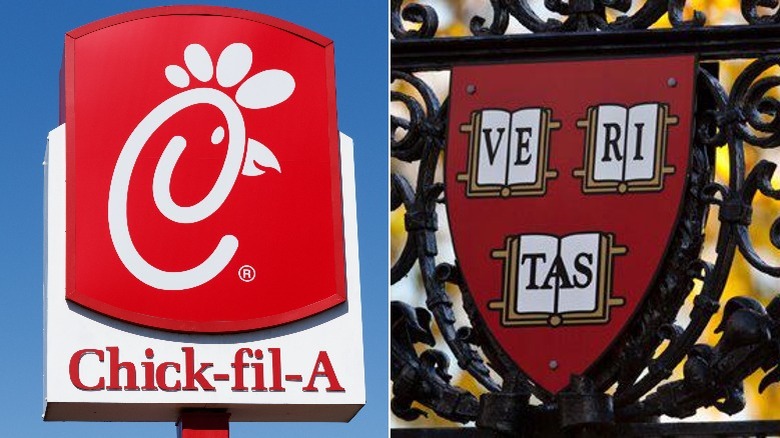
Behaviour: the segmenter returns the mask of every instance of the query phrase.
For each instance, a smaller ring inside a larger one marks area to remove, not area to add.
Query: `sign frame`
[[[327,101],[334,109],[327,114],[328,144],[338,159],[329,164],[339,177],[331,183],[333,195],[340,200],[339,213],[343,219],[333,231],[343,239],[343,275],[344,295],[285,320],[275,320],[261,326],[231,326],[220,324],[198,329],[148,324],[138,321],[117,319],[66,299],[70,279],[67,274],[72,258],[68,252],[71,224],[68,177],[74,163],[67,157],[74,138],[65,121],[49,133],[44,166],[44,249],[44,338],[44,421],[176,421],[186,409],[227,409],[232,421],[349,421],[366,403],[361,309],[353,139],[338,131],[335,110],[335,79],[332,68],[322,78],[330,87]],[[173,6],[136,11],[101,20],[73,31],[69,37],[84,35],[128,22],[169,15],[224,16],[257,22],[290,32],[324,48],[327,59],[333,60],[333,42],[306,29],[272,17],[229,8],[197,6]],[[61,115],[68,114],[67,102],[72,102],[74,88],[66,85],[61,100]],[[65,82],[72,67],[66,54],[74,47],[66,43]]]

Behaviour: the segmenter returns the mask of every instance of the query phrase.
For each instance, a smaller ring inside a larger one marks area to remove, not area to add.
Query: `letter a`
[[[303,391],[310,392],[317,392],[318,388],[314,386],[315,380],[318,377],[325,377],[328,379],[329,385],[325,390],[329,392],[342,392],[346,390],[339,383],[326,351],[320,351],[310,378],[308,385],[302,388]]]

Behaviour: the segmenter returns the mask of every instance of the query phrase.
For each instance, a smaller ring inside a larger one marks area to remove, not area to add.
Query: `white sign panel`
[[[365,397],[352,141],[345,135],[341,135],[341,153],[347,272],[347,303],[298,321],[277,327],[235,334],[185,334],[146,328],[114,319],[84,308],[65,299],[66,270],[65,227],[65,124],[50,132],[45,162],[46,219],[45,316],[45,420],[113,421],[175,421],[183,408],[223,408],[231,412],[231,421],[348,421],[365,404]]]

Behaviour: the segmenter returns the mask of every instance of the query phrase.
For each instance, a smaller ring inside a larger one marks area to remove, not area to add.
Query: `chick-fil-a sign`
[[[328,39],[289,23],[252,13],[231,12],[230,16],[185,13],[180,7],[136,17],[125,15],[103,20],[67,33],[64,67],[63,121],[67,126],[67,299],[108,316],[150,327],[183,332],[218,333],[244,331],[288,323],[332,307],[346,300],[343,222],[332,44]],[[203,29],[200,33],[176,30]]]

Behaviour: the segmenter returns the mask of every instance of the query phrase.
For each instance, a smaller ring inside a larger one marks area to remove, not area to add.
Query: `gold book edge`
[[[503,310],[506,304],[502,301],[491,301],[489,302],[488,303],[488,308],[491,310]]]
[[[510,252],[506,249],[496,249],[491,251],[491,257],[495,259],[504,259],[508,257],[509,253]]]

